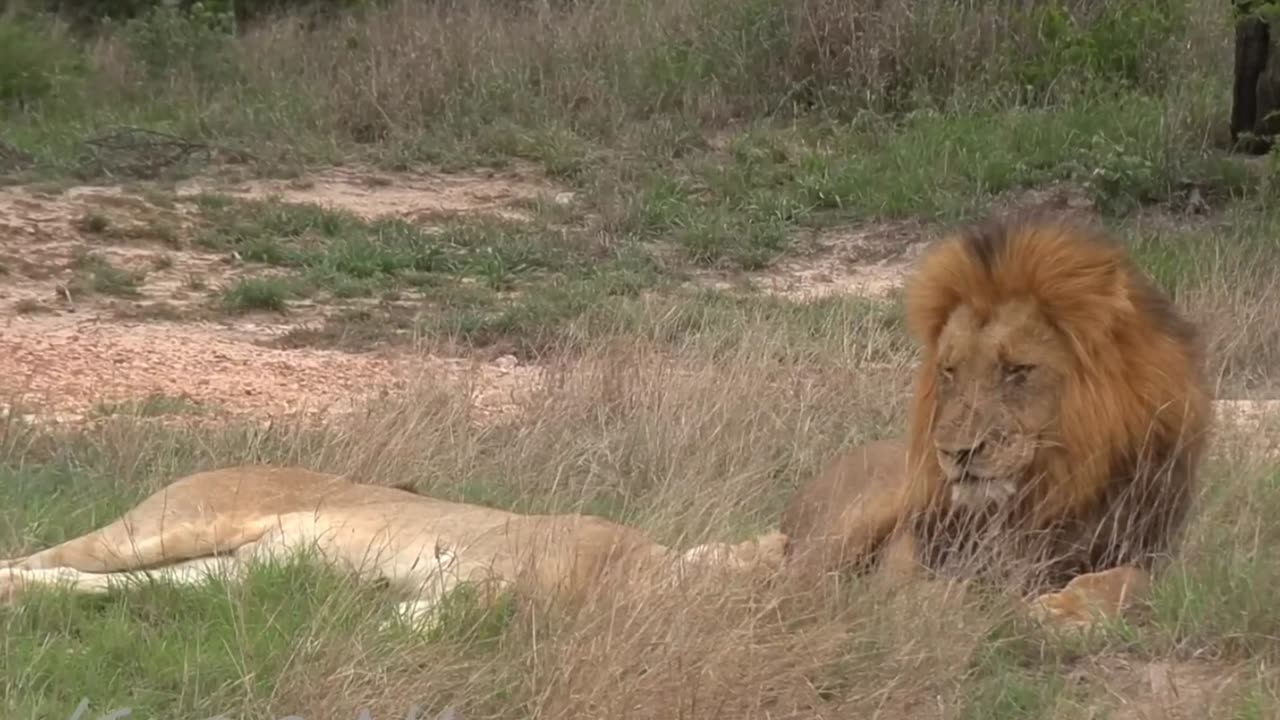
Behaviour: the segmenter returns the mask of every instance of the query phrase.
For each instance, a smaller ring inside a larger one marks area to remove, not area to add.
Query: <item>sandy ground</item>
[[[202,414],[271,417],[292,413],[321,414],[344,411],[365,397],[390,392],[412,380],[466,383],[473,388],[479,418],[516,408],[519,392],[535,383],[539,368],[522,366],[511,356],[484,362],[405,351],[354,353],[308,347],[281,349],[269,341],[322,318],[326,308],[300,302],[286,318],[262,317],[227,318],[202,311],[219,288],[252,271],[224,253],[205,252],[176,240],[190,229],[190,207],[153,201],[144,194],[117,186],[43,189],[28,187],[0,187],[0,408],[14,408],[30,418],[75,421],[107,405],[157,396],[199,407]],[[543,197],[565,203],[566,191],[512,172],[478,175],[400,176],[337,168],[304,180],[231,183],[193,182],[177,186],[178,199],[209,191],[240,197],[274,197],[347,210],[368,218],[390,215],[425,224],[466,214],[526,218],[522,205]],[[79,292],[74,283],[76,257],[90,251],[118,268],[146,274],[135,298]]]

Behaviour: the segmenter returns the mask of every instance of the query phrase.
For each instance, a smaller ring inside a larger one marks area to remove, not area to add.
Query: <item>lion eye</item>
[[[953,379],[954,373],[954,367],[950,366],[944,366],[939,368],[940,375],[944,381],[949,381]]]
[[[1014,382],[1018,382],[1024,379],[1034,367],[1028,364],[1006,364],[1002,367],[1005,379]]]

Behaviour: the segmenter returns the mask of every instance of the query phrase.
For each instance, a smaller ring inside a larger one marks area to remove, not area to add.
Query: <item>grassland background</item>
[[[201,243],[284,269],[284,278],[238,284],[224,296],[223,312],[281,308],[293,297],[381,296],[410,291],[438,310],[421,329],[430,347],[473,353],[499,347],[555,367],[553,388],[516,419],[476,428],[461,393],[428,387],[372,404],[358,421],[332,425],[173,430],[121,412],[87,429],[54,433],[10,418],[0,435],[0,548],[15,554],[89,529],[180,472],[243,461],[293,462],[382,482],[414,481],[423,491],[523,510],[584,509],[641,526],[676,546],[707,537],[736,539],[773,525],[786,494],[844,445],[901,431],[912,355],[895,300],[831,298],[806,302],[689,288],[679,282],[701,268],[761,269],[804,250],[805,230],[910,219],[944,224],[970,218],[1021,192],[1064,182],[1081,189],[1147,268],[1204,328],[1220,397],[1273,398],[1280,367],[1279,215],[1271,157],[1248,161],[1223,154],[1232,54],[1228,4],[1198,0],[918,2],[669,0],[390,2],[248,18],[167,6],[91,27],[10,4],[0,20],[0,167],[10,182],[161,182],[223,166],[284,177],[342,161],[403,170],[529,163],[578,192],[574,207],[537,207],[532,225],[458,223],[437,247],[403,224],[371,224],[332,210],[203,198]],[[1266,719],[1280,713],[1276,664],[1280,468],[1244,435],[1219,436],[1185,552],[1161,583],[1150,621],[1071,642],[1011,623],[997,607],[842,588],[788,600],[788,613],[773,612],[748,595],[711,591],[552,620],[521,604],[486,610],[460,601],[452,631],[427,639],[379,630],[386,602],[306,566],[266,569],[246,588],[143,592],[90,600],[48,596],[0,614],[0,709],[11,718],[70,717],[83,696],[97,714],[128,704],[136,717],[353,717],[365,706],[380,718],[454,703],[469,717],[830,717],[1065,718],[1142,717],[1116,693],[1149,702],[1153,685],[1132,667],[1190,667],[1185,706],[1223,681],[1233,684],[1203,717]],[[148,176],[84,142],[123,125],[166,131],[216,153]],[[85,259],[93,285],[126,295],[131,281]],[[346,320],[378,329],[395,318],[364,315]],[[480,278],[479,290],[441,279]]]

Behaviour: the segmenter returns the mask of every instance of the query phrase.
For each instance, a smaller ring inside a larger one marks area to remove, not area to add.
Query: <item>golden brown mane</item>
[[[1008,222],[987,222],[942,240],[924,256],[907,288],[907,324],[922,349],[908,439],[908,467],[915,469],[919,503],[945,513],[947,502],[933,440],[937,393],[937,340],[954,310],[965,305],[983,323],[1005,302],[1031,299],[1072,356],[1062,391],[1055,441],[1039,447],[1032,466],[1036,480],[1019,519],[1023,529],[1053,533],[1052,543],[1068,576],[1130,562],[1146,567],[1157,555],[1170,551],[1181,534],[1209,427],[1210,399],[1201,368],[1201,351],[1195,330],[1129,260],[1124,248],[1096,231],[1064,221],[1032,217]]]

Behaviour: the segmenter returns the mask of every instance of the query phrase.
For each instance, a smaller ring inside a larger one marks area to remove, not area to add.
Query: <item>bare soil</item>
[[[492,216],[525,221],[532,201],[571,202],[574,194],[525,168],[449,175],[386,173],[353,168],[333,168],[291,180],[201,179],[178,184],[168,196],[141,186],[0,187],[0,408],[15,408],[32,418],[75,422],[105,405],[152,397],[183,400],[173,406],[200,408],[201,417],[247,416],[266,418],[297,413],[320,415],[344,411],[364,397],[394,391],[418,373],[445,383],[465,383],[472,388],[478,419],[493,418],[519,409],[520,398],[539,386],[542,369],[508,356],[483,360],[427,354],[406,346],[352,353],[280,341],[287,333],[314,327],[336,308],[308,301],[296,302],[287,316],[263,313],[232,317],[209,311],[210,302],[224,286],[250,273],[261,276],[272,269],[246,266],[228,253],[205,251],[185,241],[192,230],[192,196],[210,191],[242,198],[273,198],[346,210],[368,219],[392,215],[428,227],[452,218]],[[932,233],[924,223],[905,221],[825,229],[799,240],[810,251],[783,260],[767,270],[735,276],[707,271],[694,280],[709,287],[730,288],[744,281],[762,291],[798,300],[837,294],[881,296],[894,292]],[[1221,401],[1221,421],[1242,427],[1265,451],[1280,452],[1280,401]],[[140,273],[135,296],[88,291],[77,280],[77,257],[91,252],[123,270]],[[1014,205],[1090,210],[1068,187],[1012,199]]]
[[[706,272],[695,275],[699,284],[720,289],[732,289],[742,280],[760,292],[795,300],[808,300],[835,295],[853,295],[882,298],[901,288],[902,282],[912,262],[916,259],[931,237],[923,224],[914,220],[890,223],[870,223],[855,227],[840,227],[825,229],[800,240],[809,251],[794,257],[784,258],[767,269],[735,277],[722,272]]]
[[[313,204],[348,211],[369,220],[388,216],[427,225],[462,216],[488,215],[509,220],[529,220],[530,212],[519,205],[543,199],[564,204],[573,200],[573,192],[552,185],[527,168],[519,166],[513,169],[480,173],[423,174],[376,172],[360,168],[333,168],[291,180],[269,180],[255,179],[236,182],[200,180],[179,184],[179,195],[210,192],[245,198],[275,197],[285,202]]]
[[[0,189],[0,407],[17,408],[30,418],[76,421],[101,406],[149,397],[177,398],[209,415],[272,417],[282,414],[342,412],[367,395],[390,392],[417,374],[472,386],[479,418],[502,413],[518,404],[513,399],[538,376],[539,368],[523,366],[510,356],[482,362],[466,358],[433,356],[408,349],[354,353],[310,347],[283,347],[273,342],[288,332],[316,324],[333,308],[302,302],[285,317],[263,313],[228,318],[207,310],[220,288],[245,275],[267,275],[271,269],[245,267],[228,254],[195,249],[181,239],[191,231],[191,209],[183,200],[205,191],[249,198],[272,197],[348,210],[368,219],[390,215],[425,224],[468,214],[528,218],[520,204],[545,195],[564,203],[567,191],[516,173],[399,176],[336,168],[303,180],[230,183],[204,180],[179,185],[176,204],[154,198],[144,190],[114,186],[56,188],[13,186]],[[133,296],[98,292],[77,285],[77,257],[90,252],[123,271],[144,274]]]

